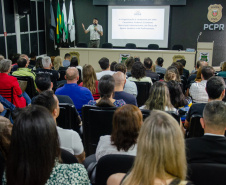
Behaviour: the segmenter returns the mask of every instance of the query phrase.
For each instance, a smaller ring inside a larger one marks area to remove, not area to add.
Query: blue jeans
[[[31,99],[28,94],[24,91],[24,93],[22,93],[22,96],[25,98],[26,102],[27,105],[31,104]]]

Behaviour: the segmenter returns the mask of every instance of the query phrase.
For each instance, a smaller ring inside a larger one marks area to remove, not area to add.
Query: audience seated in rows
[[[42,61],[43,68],[36,69],[36,74],[45,73],[49,74],[51,78],[51,80],[53,83],[53,89],[55,90],[57,87],[57,81],[59,78],[59,73],[55,70],[52,69],[52,65],[51,58],[49,57],[44,57],[43,56]]]
[[[31,184],[35,185],[46,184],[58,184],[63,182],[69,184],[89,184],[88,175],[83,165],[77,163],[68,165],[66,164],[60,164],[60,152],[59,143],[60,143],[54,119],[47,109],[41,106],[36,106],[32,105],[22,109],[15,122],[13,127],[9,152],[9,155],[7,156],[6,175],[3,176],[3,184]]]
[[[224,98],[225,94],[225,84],[224,80],[220,77],[213,76],[207,81],[206,86],[206,91],[208,95],[208,102],[215,100],[219,100],[220,101]],[[203,110],[206,104],[207,103],[193,103],[188,112],[188,113],[186,117],[185,124],[184,126],[187,128],[189,128],[190,118],[191,120],[192,115],[196,114],[201,115],[203,115]]]
[[[143,117],[141,112],[136,106],[132,105],[124,105],[116,110],[113,116],[113,121],[112,126],[113,126],[111,135],[109,135],[101,136],[97,147],[95,156],[97,161],[102,157],[105,155],[112,154],[122,154],[131,155],[135,156],[137,152],[137,139],[139,132],[141,126],[143,121]]]
[[[204,136],[200,137],[192,138],[186,140],[187,158],[188,163],[211,163],[226,164],[226,139],[224,135],[225,134],[226,126],[226,105],[224,102],[220,101],[212,101],[208,103],[207,103],[204,109],[203,114],[203,118],[200,118],[201,125],[204,130]]]
[[[185,181],[187,169],[185,151],[185,144],[184,137],[176,120],[168,114],[161,111],[153,110],[150,116],[146,118],[144,123],[141,128],[138,138],[137,150],[137,154],[132,169],[126,174],[115,174],[110,176],[107,182],[108,185],[116,185],[123,184],[121,185],[156,184],[161,184],[168,185],[179,184],[190,185],[190,182]]]
[[[127,79],[126,78],[126,82],[124,88],[124,90],[123,91],[130,94],[134,95],[136,97],[138,93],[137,91],[137,87],[135,83]],[[119,71],[125,74],[126,76],[127,70],[127,69],[125,65],[126,64],[119,63],[115,65],[115,70],[116,72]]]
[[[152,71],[152,67],[153,61],[148,57],[144,59],[144,67],[146,68],[145,72],[146,76],[152,78],[150,79],[155,79],[157,82],[159,79],[159,75],[156,73]]]
[[[176,110],[171,103],[169,91],[166,83],[164,82],[159,81],[154,83],[150,90],[150,94],[148,99],[142,107],[139,108],[142,109],[146,109],[151,110],[156,109],[154,110],[171,111],[175,111],[176,113]]]
[[[15,71],[11,74],[14,76],[31,76],[33,78],[35,87],[36,87],[35,80],[36,75],[32,70],[28,68],[29,62],[26,61],[28,60],[24,59],[26,58],[20,57],[17,62],[18,67],[17,71]]]
[[[209,66],[203,66],[201,72],[201,77],[202,81],[201,82],[193,83],[190,88],[189,93],[191,95],[193,102],[198,103],[207,103],[208,101],[208,96],[206,90],[205,91],[207,81],[210,77],[214,76],[215,71],[214,71],[213,67]]]
[[[123,91],[124,86],[126,82],[126,78],[125,74],[119,71],[113,74],[113,75],[115,82],[114,95],[114,99],[118,100],[123,99],[126,103],[127,104],[131,104],[137,106],[137,101],[135,97],[135,96],[132,95]]]
[[[78,133],[75,131],[67,129],[63,129],[57,126],[57,131],[59,135],[60,143],[60,147],[66,150],[75,156],[81,164],[85,159],[85,154],[82,142],[80,137]],[[32,105],[38,105],[46,107],[51,114],[56,124],[56,119],[59,115],[59,102],[57,98],[53,93],[52,91],[44,91],[36,97],[32,103]]]
[[[88,64],[84,65],[82,74],[83,78],[83,82],[80,83],[79,86],[88,88],[91,92],[94,99],[95,100],[99,99],[100,95],[99,94],[98,87],[98,83],[97,79],[96,74],[93,67],[90,65],[86,65]]]
[[[95,101],[96,100],[90,100],[88,103],[88,105],[95,105],[101,107],[120,107],[126,104],[124,100],[121,99],[119,100],[114,99],[113,97],[115,85],[115,81],[113,77],[110,75],[105,75],[103,76],[102,76],[99,82],[98,87],[100,95],[100,97],[99,99]]]
[[[21,58],[25,58],[28,64],[27,68],[29,66],[30,69],[29,63],[30,65],[30,61],[27,55],[25,54],[16,54],[13,58],[13,59],[15,63],[13,66],[11,71],[14,72],[12,71],[17,71],[18,67],[19,67],[17,61],[18,63],[18,59]]]
[[[0,61],[0,89],[9,89],[13,88],[13,102],[12,102],[16,107],[20,107],[21,108],[26,106],[26,101],[22,94],[22,91],[20,87],[16,77],[11,76],[7,75],[9,74],[11,70],[11,66],[12,62],[11,61],[7,59],[4,59]],[[6,99],[11,102],[11,99],[9,98]]]
[[[140,62],[135,62],[132,67],[131,72],[131,74],[132,76],[128,78],[128,80],[138,82],[148,82],[152,84],[153,84],[152,79],[150,77],[146,77],[145,74],[145,69],[144,65]]]
[[[64,58],[65,60],[63,62],[63,67],[69,67],[70,66],[71,56],[69,53],[66,53]]]
[[[78,69],[74,67],[71,67],[66,70],[66,75],[67,84],[66,84],[62,87],[58,88],[55,93],[57,95],[66,95],[70,97],[73,101],[76,108],[80,115],[81,117],[81,112],[82,106],[86,104],[91,100],[93,100],[93,98],[92,94],[88,88],[78,86],[77,82],[79,79]]]
[[[166,69],[161,66],[163,66],[163,62],[164,62],[163,58],[159,57],[158,57],[156,61],[155,70],[156,73],[160,73],[165,74],[166,73]]]
[[[101,77],[105,75],[112,75],[115,73],[112,71],[110,71],[110,68],[109,59],[105,57],[102,58],[98,61],[100,62],[98,62],[102,70],[101,72],[96,73],[97,79],[98,80],[100,80]]]

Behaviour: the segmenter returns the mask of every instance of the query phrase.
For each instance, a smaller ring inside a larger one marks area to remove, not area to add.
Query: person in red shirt
[[[22,91],[20,87],[16,77],[11,76],[7,75],[10,73],[11,69],[12,61],[7,59],[4,59],[0,61],[0,89],[9,89],[13,88],[13,101],[12,103],[17,107],[22,108],[26,106],[26,101],[24,97],[22,95]],[[7,100],[11,102],[11,100],[10,98],[6,98]],[[3,93],[2,96],[4,97]]]

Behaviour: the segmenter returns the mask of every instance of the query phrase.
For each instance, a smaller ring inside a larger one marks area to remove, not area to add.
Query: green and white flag
[[[74,17],[73,10],[72,1],[70,1],[69,13],[68,24],[68,30],[70,34],[70,38],[71,42],[75,41],[75,26]]]
[[[58,0],[57,13],[57,25],[56,29],[57,43],[60,43],[60,39],[62,32],[62,19],[60,9],[60,5]]]
[[[63,3],[62,14],[63,28],[63,40],[65,43],[68,38],[68,30],[67,21],[67,17],[65,5],[65,0]]]

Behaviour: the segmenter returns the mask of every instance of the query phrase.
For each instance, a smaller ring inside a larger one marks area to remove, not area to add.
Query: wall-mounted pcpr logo
[[[219,21],[220,21],[220,20],[222,17],[222,11],[223,7],[219,4],[213,4],[215,5],[210,5],[208,8],[208,12],[207,17],[210,22],[215,23]]]
[[[222,16],[222,9],[223,9],[222,5],[218,4],[213,4],[215,5],[210,5],[208,8],[208,12],[207,17],[210,22],[215,23],[221,20]],[[204,24],[203,30],[209,30],[213,31],[218,30],[220,31],[224,30],[224,24]]]

